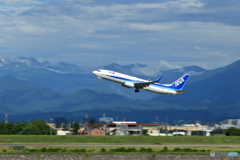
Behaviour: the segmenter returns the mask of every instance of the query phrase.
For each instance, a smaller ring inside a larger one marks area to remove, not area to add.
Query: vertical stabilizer
[[[187,81],[190,76],[189,74],[186,74],[184,75],[168,86],[170,88],[177,90],[182,90],[185,85]]]

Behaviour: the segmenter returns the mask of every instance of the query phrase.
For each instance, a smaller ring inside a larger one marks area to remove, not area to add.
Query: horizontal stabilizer
[[[184,90],[176,90],[177,93],[189,92],[190,91]]]

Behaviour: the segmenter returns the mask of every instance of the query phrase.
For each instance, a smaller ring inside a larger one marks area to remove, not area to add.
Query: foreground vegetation
[[[26,147],[19,151],[14,150],[13,146],[5,147],[7,146],[0,148],[0,154],[84,154],[88,155],[95,154],[147,154],[199,154],[208,154],[212,151],[219,152],[236,152],[240,153],[240,149],[236,147],[223,147],[225,148],[219,147],[112,147],[106,146],[108,147],[101,147],[89,146],[82,148],[84,147],[66,147],[62,148],[60,147],[56,148],[47,146],[43,147],[43,146]]]
[[[56,130],[49,127],[45,121],[41,120],[36,120],[30,123],[28,122],[20,123],[14,123],[8,122],[10,123],[1,122],[0,125],[0,135],[56,135]]]
[[[208,137],[202,136],[92,136],[70,135],[65,136],[47,135],[0,135],[0,143],[3,144],[154,144],[158,145],[171,144],[240,144],[240,137],[238,136],[212,136]]]

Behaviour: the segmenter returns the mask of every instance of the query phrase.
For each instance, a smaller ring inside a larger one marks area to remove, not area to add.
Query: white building
[[[57,135],[71,135],[72,133],[70,130],[60,129],[57,130]]]

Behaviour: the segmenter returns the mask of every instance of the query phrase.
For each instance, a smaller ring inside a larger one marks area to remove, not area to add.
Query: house
[[[81,135],[88,135],[88,132],[85,130],[80,130],[79,133]]]
[[[225,136],[225,129],[216,129],[210,132],[210,136]]]
[[[94,130],[93,128],[90,132],[90,135],[105,135],[105,132],[103,130],[96,128]]]
[[[72,133],[70,130],[66,129],[58,129],[57,131],[57,135],[71,135]]]
[[[204,131],[201,130],[197,131],[192,131],[191,134],[193,136],[206,136],[207,135],[207,131]]]
[[[186,130],[178,129],[172,129],[174,130],[170,130],[168,133],[168,135],[173,136],[183,136],[187,135],[187,131]]]

